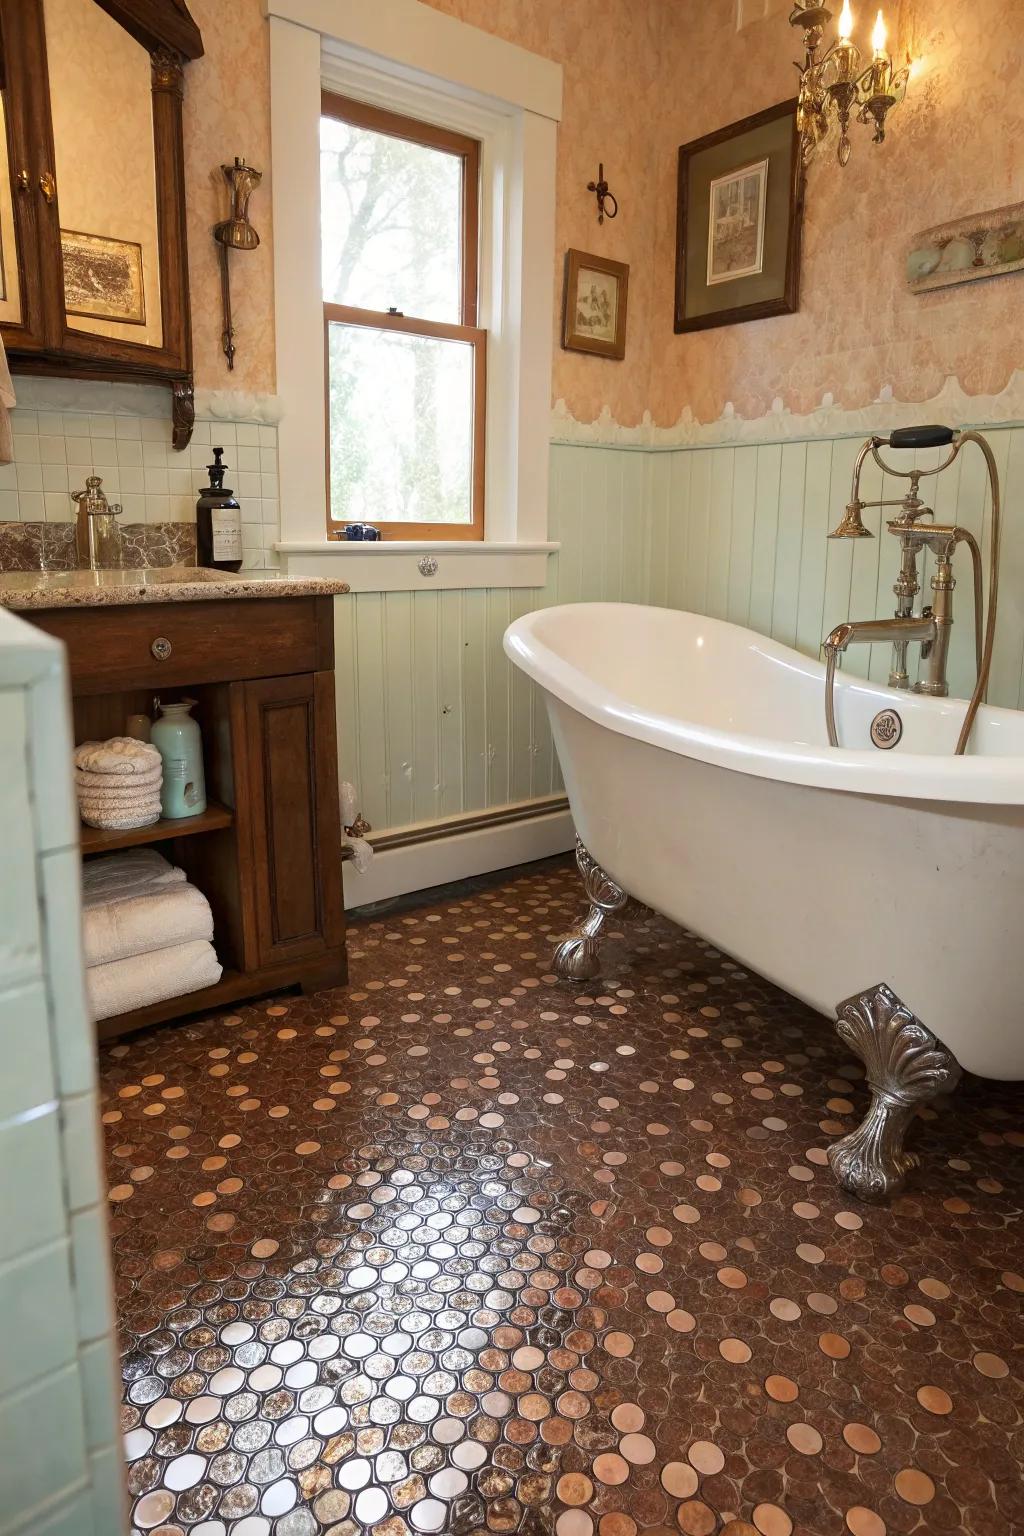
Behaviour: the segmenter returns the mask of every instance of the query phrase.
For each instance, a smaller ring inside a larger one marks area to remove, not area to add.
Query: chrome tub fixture
[[[888,437],[872,436],[861,447],[854,465],[851,498],[831,539],[873,538],[860,516],[866,507],[899,507],[899,514],[887,522],[888,530],[900,541],[900,570],[893,588],[897,601],[893,618],[849,621],[837,625],[824,641],[826,726],[830,746],[840,747],[835,715],[835,673],[838,660],[851,644],[893,644],[889,687],[937,697],[948,695],[947,662],[953,615],[953,556],[958,545],[966,544],[972,556],[977,677],[974,690],[959,732],[955,754],[965,753],[976,715],[988,687],[998,603],[998,576],[1001,527],[1000,487],[994,457],[986,439],[974,430],[959,432],[944,426],[923,426],[894,430]],[[919,497],[921,478],[937,476],[954,463],[965,444],[973,442],[980,448],[987,466],[991,506],[991,527],[988,605],[983,629],[982,560],[977,540],[966,528],[934,522],[934,513]],[[889,476],[911,482],[904,498],[863,502],[859,494],[862,469],[869,456]],[[899,470],[880,456],[879,449],[908,450],[948,447],[947,456],[933,469]],[[920,592],[918,557],[928,549],[935,561],[931,584],[933,603],[915,614],[915,600]],[[909,645],[918,644],[923,665],[919,680],[911,686],[907,667]]]
[[[872,59],[864,69],[860,51],[852,41],[853,17],[849,0],[844,0],[837,26],[837,38],[819,54],[832,13],[825,7],[806,0],[798,0],[789,18],[791,26],[803,28],[804,62],[800,69],[797,124],[805,163],[836,122],[839,134],[837,159],[845,167],[852,151],[849,131],[851,117],[873,128],[873,143],[884,142],[887,114],[903,99],[910,73],[910,63],[896,69],[887,50],[887,29],[880,9],[871,35]]]

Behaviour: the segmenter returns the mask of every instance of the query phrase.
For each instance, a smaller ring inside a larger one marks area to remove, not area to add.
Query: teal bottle
[[[200,726],[189,714],[197,701],[188,699],[171,704],[162,704],[158,698],[155,702],[161,716],[152,725],[151,740],[160,753],[163,770],[161,797],[163,819],[182,819],[203,813],[207,806]]]

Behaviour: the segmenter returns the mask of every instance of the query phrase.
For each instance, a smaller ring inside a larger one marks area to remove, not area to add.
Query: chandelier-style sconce
[[[797,67],[801,73],[797,113],[798,130],[805,163],[830,130],[833,119],[838,123],[839,139],[837,155],[840,165],[846,166],[851,152],[849,129],[851,118],[873,127],[873,143],[884,141],[887,114],[904,99],[911,64],[896,69],[886,48],[887,29],[880,9],[871,35],[872,57],[870,64],[863,69],[861,53],[852,40],[854,22],[849,0],[844,0],[835,39],[818,57],[832,14],[825,6],[798,0],[789,18],[790,24],[804,29],[805,62]]]

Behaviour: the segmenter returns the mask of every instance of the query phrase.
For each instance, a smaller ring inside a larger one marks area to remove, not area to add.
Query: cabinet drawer
[[[235,600],[54,610],[25,614],[26,619],[67,644],[72,691],[81,694],[138,688],[178,687],[193,684],[312,672],[331,663],[329,652],[324,663],[324,647],[331,644],[330,634],[325,634],[317,601],[301,597],[254,600]]]

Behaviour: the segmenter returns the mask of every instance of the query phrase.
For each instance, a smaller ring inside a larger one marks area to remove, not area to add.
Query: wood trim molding
[[[265,0],[265,10],[270,19],[289,22],[341,45],[453,83],[467,90],[559,122],[562,115],[563,68],[552,60],[413,0],[377,0],[372,4],[339,4],[337,0]]]
[[[567,811],[569,806],[568,798],[562,794],[449,818],[439,821],[421,824],[369,836],[368,840],[376,853],[428,843],[460,834],[511,825],[554,813]]]
[[[204,52],[200,31],[183,0],[96,0],[100,7],[124,28],[138,42],[151,53],[166,48],[188,61],[202,56]]]
[[[575,829],[568,805],[561,796],[501,809],[477,817],[457,818],[450,822],[436,824],[438,835],[386,845],[378,838],[370,868],[361,876],[350,861],[344,863],[345,902],[349,911],[412,892],[568,852],[575,843]]]

